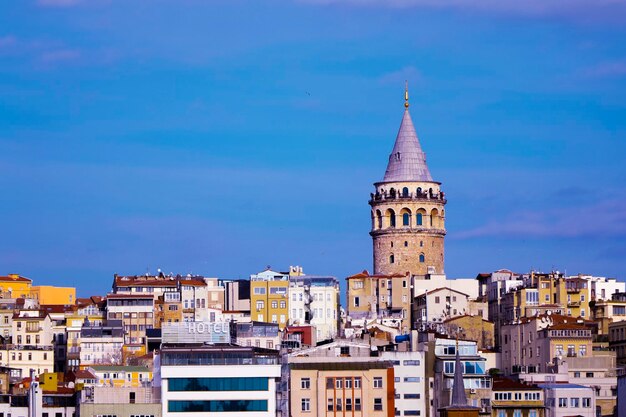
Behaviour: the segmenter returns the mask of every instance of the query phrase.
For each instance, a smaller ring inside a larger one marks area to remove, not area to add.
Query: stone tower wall
[[[415,275],[422,275],[428,273],[428,267],[434,267],[434,273],[444,273],[444,265],[445,207],[446,201],[437,183],[378,183],[370,201],[372,225],[371,234],[373,241],[374,274],[404,274],[408,272]]]

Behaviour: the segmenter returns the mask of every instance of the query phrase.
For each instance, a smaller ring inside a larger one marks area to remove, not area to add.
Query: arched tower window
[[[396,219],[394,210],[390,209],[388,209],[387,212],[387,216],[389,219],[389,227],[395,228],[396,226]]]
[[[393,254],[391,254],[389,258],[389,263],[392,264],[395,262],[395,259]]]
[[[376,214],[376,220],[377,228],[380,229],[382,228],[382,214],[379,209],[378,211],[377,209]]]
[[[424,263],[425,261],[425,256],[422,252],[419,256],[419,261],[420,263]]]
[[[417,194],[420,195],[422,194],[422,189],[423,188],[419,187],[417,189]]]
[[[430,223],[431,227],[437,227],[438,225],[438,210],[436,209],[432,209],[430,216]]]
[[[402,197],[408,197],[409,195],[409,189],[406,187],[405,186],[402,190]]]
[[[423,215],[422,213],[418,213],[417,215],[416,224],[420,226],[423,225]]]
[[[403,226],[409,226],[410,224],[410,214],[408,213],[404,213],[403,216]]]
[[[391,187],[390,192],[391,197],[395,197],[396,195],[396,191],[393,187],[392,189]]]

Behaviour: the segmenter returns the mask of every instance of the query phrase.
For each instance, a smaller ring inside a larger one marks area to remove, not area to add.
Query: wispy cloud
[[[42,63],[49,64],[55,64],[69,61],[73,61],[77,59],[81,56],[80,51],[73,49],[54,49],[56,50],[45,51],[40,55],[40,59]]]
[[[37,2],[40,6],[49,7],[69,7],[74,6],[82,2],[82,0],[38,0],[38,2]]]
[[[12,47],[17,44],[17,39],[12,35],[6,35],[4,36],[0,36],[0,49]]]
[[[420,82],[423,78],[422,73],[418,69],[413,66],[407,66],[407,67],[381,75],[378,79],[379,82],[384,85],[390,84],[394,85],[398,85],[405,82],[406,79],[411,83],[416,83]]]
[[[539,206],[533,209],[516,210],[504,219],[491,221],[476,228],[456,233],[454,237],[460,239],[467,239],[485,237],[546,238],[618,237],[626,237],[626,198],[603,201],[593,205],[581,207],[577,206],[554,208],[543,208]]]
[[[603,62],[595,65],[584,69],[582,72],[582,75],[589,78],[610,78],[626,76],[626,60],[615,60],[617,61]]]
[[[472,1],[462,0],[299,0],[305,3],[321,5],[347,5],[357,7],[415,8],[452,9],[504,14],[537,18],[552,17],[562,17],[585,21],[604,21],[623,22],[622,18],[626,17],[626,3],[622,0],[600,0],[592,2],[585,0],[534,0],[520,1],[498,0],[476,0]]]

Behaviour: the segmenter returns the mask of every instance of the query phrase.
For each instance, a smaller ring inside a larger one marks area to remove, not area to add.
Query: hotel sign
[[[162,343],[207,343],[211,344],[226,343],[231,343],[229,322],[221,322],[196,321],[194,322],[188,322],[166,323],[162,323]]]

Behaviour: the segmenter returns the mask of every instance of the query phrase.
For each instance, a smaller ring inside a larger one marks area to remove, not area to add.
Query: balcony
[[[376,202],[389,201],[408,201],[412,200],[425,201],[432,201],[443,204],[447,203],[443,192],[438,193],[440,194],[426,192],[420,193],[414,192],[416,193],[411,192],[404,194],[400,192],[395,192],[393,193],[387,192],[383,194],[379,193],[370,193],[370,198],[369,203],[370,205]]]

